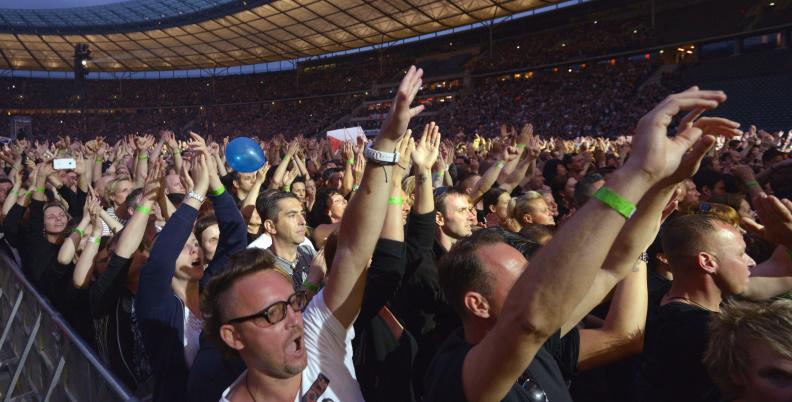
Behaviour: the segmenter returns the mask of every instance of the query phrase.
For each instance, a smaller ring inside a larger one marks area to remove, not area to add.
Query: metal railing
[[[0,402],[41,401],[88,402],[139,401],[104,365],[93,351],[77,334],[59,313],[54,310],[25,277],[5,241],[0,240],[3,244],[0,248],[0,338]]]

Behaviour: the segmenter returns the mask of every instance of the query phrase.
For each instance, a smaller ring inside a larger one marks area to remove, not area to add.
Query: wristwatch
[[[186,195],[187,198],[191,198],[196,200],[200,203],[202,203],[204,202],[206,197],[199,194],[191,191],[192,192],[188,192]]]
[[[380,151],[371,148],[371,145],[367,145],[364,150],[364,157],[370,162],[381,165],[393,165],[398,163],[400,155],[397,151],[392,153]]]

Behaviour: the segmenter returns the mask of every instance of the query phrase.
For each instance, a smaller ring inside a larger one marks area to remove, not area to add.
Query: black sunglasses
[[[281,321],[286,317],[287,311],[287,304],[295,311],[303,312],[308,303],[308,296],[305,290],[294,292],[286,301],[278,301],[268,306],[261,311],[250,315],[236,318],[227,321],[227,323],[238,323],[258,318],[263,318],[270,324],[274,325]]]

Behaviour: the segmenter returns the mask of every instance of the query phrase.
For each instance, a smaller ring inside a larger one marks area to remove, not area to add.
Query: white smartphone
[[[72,169],[76,168],[76,163],[75,159],[71,158],[60,158],[58,159],[54,159],[53,162],[53,167],[55,170],[59,170]]]

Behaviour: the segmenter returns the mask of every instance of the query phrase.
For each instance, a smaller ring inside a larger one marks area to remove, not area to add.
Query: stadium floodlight
[[[76,80],[83,80],[87,76],[88,72],[88,61],[91,60],[91,52],[88,44],[82,43],[77,43],[74,48],[74,75]]]

